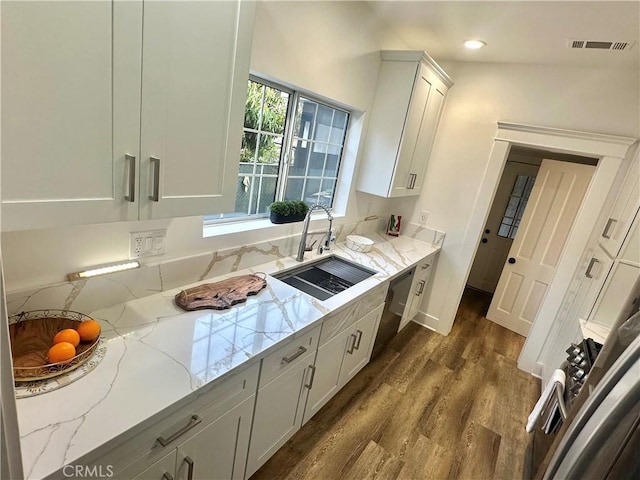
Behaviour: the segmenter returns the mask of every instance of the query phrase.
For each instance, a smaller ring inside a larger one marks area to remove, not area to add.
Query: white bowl
[[[354,251],[364,253],[369,252],[374,244],[373,240],[369,239],[369,238],[357,235],[348,235],[346,238],[346,247]]]

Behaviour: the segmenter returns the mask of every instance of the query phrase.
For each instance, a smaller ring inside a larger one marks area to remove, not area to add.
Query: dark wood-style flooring
[[[466,290],[451,333],[445,337],[412,323],[393,339],[387,347],[349,383],[254,475],[250,480],[303,479],[333,480],[390,479],[408,480],[421,479],[486,479],[521,480],[528,436],[525,431],[526,418],[540,393],[539,381],[516,368],[516,362],[525,338],[484,319],[490,300],[487,294]]]

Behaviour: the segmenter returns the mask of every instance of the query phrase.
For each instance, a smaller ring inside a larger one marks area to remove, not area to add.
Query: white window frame
[[[338,160],[336,182],[331,201],[330,210],[334,211],[337,194],[337,189],[343,173],[344,160],[351,123],[354,112],[337,103],[320,97],[311,93],[275,82],[256,75],[251,74],[248,80],[288,93],[289,97],[283,137],[283,149],[278,168],[278,172],[275,201],[283,200],[289,178],[290,159],[294,134],[296,108],[301,97],[321,105],[343,112],[347,115],[347,120],[341,146],[341,154]],[[249,214],[224,218],[211,218],[216,215],[204,216],[204,226],[209,227],[229,225],[251,222],[268,220],[269,213]],[[316,178],[305,175],[304,179]],[[326,145],[336,145],[327,142]]]

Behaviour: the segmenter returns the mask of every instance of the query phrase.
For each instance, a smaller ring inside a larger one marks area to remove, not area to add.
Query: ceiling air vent
[[[571,39],[568,43],[569,48],[576,49],[591,49],[608,50],[625,51],[631,49],[635,42],[615,41],[603,41],[583,40]]]

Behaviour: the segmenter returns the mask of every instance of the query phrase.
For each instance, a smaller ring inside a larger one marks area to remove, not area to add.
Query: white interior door
[[[538,171],[539,165],[516,162],[507,162],[485,226],[485,230],[477,251],[467,283],[471,287],[490,293],[494,293],[514,238],[511,229],[506,228],[506,232],[501,230],[502,220],[510,214],[513,218],[521,218],[530,194],[530,186],[533,182]]]
[[[487,315],[487,318],[515,332],[526,336],[551,281],[573,223],[595,170],[594,166],[544,159],[542,163],[533,189],[503,270]]]

